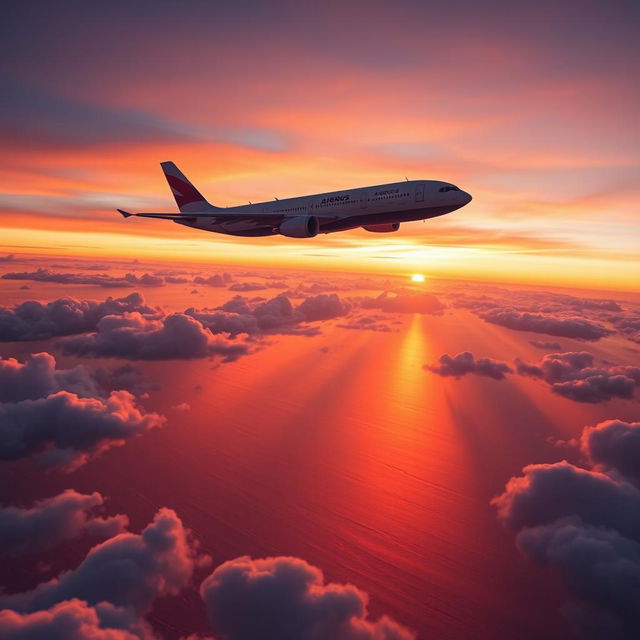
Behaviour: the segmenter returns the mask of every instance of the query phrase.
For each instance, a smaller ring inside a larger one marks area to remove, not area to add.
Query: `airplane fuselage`
[[[271,221],[272,216],[318,216],[319,233],[331,233],[366,226],[374,226],[429,219],[455,211],[469,202],[472,196],[447,182],[420,180],[413,180],[394,183],[263,202],[221,209],[232,219],[222,222],[215,219],[195,218],[174,221],[185,226],[230,235],[253,237],[278,234],[279,230]],[[233,211],[256,213],[256,218],[250,222],[243,218],[233,220]],[[258,223],[263,215],[265,219],[264,226]]]

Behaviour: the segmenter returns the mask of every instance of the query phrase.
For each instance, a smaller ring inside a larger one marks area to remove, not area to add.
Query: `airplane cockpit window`
[[[440,192],[457,191],[461,190],[459,188],[453,185],[449,185],[441,187],[437,190]]]

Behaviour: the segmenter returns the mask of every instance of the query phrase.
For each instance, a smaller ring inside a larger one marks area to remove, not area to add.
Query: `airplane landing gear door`
[[[360,208],[362,209],[366,208],[366,206],[367,192],[363,190],[360,194]]]
[[[424,184],[420,184],[416,186],[416,202],[423,202],[424,200]]]

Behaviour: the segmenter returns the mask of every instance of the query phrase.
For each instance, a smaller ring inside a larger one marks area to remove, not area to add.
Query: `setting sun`
[[[411,281],[417,283],[421,283],[425,282],[425,276],[421,274],[413,274],[411,277]]]

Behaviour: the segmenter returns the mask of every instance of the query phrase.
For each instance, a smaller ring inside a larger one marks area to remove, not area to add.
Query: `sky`
[[[638,290],[638,158],[637,3],[627,2],[489,3],[479,12],[475,3],[455,1],[383,3],[234,3],[200,2],[114,3],[98,8],[86,3],[9,3],[3,17],[3,40],[7,53],[0,63],[2,94],[0,144],[5,161],[0,170],[1,252],[154,258],[393,273],[419,271],[438,276],[626,290]],[[113,209],[176,210],[157,163],[171,158],[215,204],[223,206],[410,179],[441,179],[455,183],[475,197],[468,207],[440,219],[403,225],[400,232],[385,237],[358,230],[302,242],[277,237],[252,241],[216,236],[148,220],[122,221]]]
[[[637,640],[640,624],[640,357],[638,5],[630,2],[323,2],[159,2],[11,2],[3,6],[0,80],[0,639],[41,640]],[[355,230],[308,239],[228,237],[138,218],[123,220],[114,209],[175,211],[159,162],[173,160],[215,205],[225,206],[409,179],[445,179],[474,195],[472,203],[445,217],[407,224],[391,235]]]

